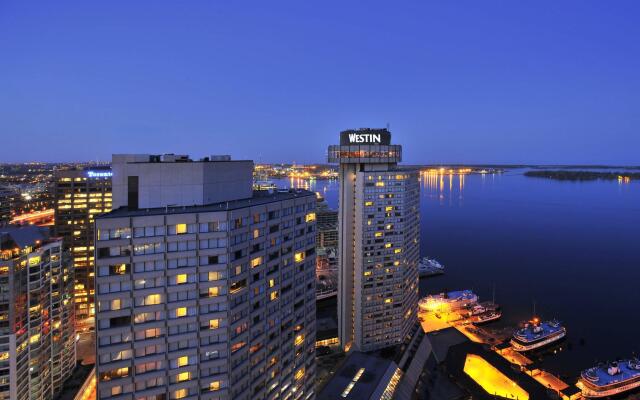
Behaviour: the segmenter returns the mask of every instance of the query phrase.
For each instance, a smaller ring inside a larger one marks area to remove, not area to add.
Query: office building
[[[97,350],[98,399],[168,400],[173,399],[310,399],[314,397],[315,358],[315,195],[303,190],[252,192],[252,161],[231,161],[228,156],[208,157],[195,162],[186,156],[113,155],[114,211],[96,218]]]
[[[95,216],[111,210],[111,172],[109,168],[97,167],[84,169],[61,170],[55,172],[55,235],[63,238],[64,248],[70,250],[75,276],[75,291],[76,321],[78,330],[84,331],[93,329],[95,308],[94,303],[94,222]]]
[[[0,226],[8,224],[11,218],[12,201],[13,201],[14,192],[8,188],[0,186]]]
[[[418,293],[419,229],[419,174],[417,170],[400,168],[397,164],[401,159],[401,146],[390,144],[391,134],[387,129],[361,129],[341,132],[340,145],[329,146],[329,162],[339,164],[340,183],[339,198],[339,242],[338,247],[339,267],[338,312],[340,346],[347,350],[369,351],[400,344],[405,338],[416,321]]]
[[[65,380],[70,376],[75,366],[75,348],[74,311],[72,294],[73,286],[73,272],[70,266],[63,262],[62,241],[48,237],[48,229],[32,226],[19,227],[8,226],[0,228],[0,400],[51,400],[59,393]]]

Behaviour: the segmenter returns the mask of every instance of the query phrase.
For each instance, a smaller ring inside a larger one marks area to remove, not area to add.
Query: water
[[[492,286],[496,286],[496,301],[503,306],[503,320],[491,326],[514,326],[532,316],[535,301],[537,314],[544,318],[558,318],[567,326],[568,338],[561,352],[544,358],[543,368],[561,375],[573,377],[596,362],[629,356],[633,351],[640,352],[640,181],[623,184],[614,181],[564,182],[522,176],[524,170],[512,170],[503,174],[489,175],[423,175],[421,187],[421,254],[435,257],[446,266],[446,275],[421,280],[420,287],[421,296],[446,290],[469,288],[479,294],[482,300],[491,300]],[[283,181],[278,184],[285,186],[304,186],[324,194],[331,207],[337,207],[338,182],[320,181]]]

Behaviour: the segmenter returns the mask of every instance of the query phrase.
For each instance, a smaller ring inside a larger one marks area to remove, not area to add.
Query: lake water
[[[564,182],[523,176],[524,170],[511,170],[502,174],[488,175],[423,175],[421,185],[421,254],[435,257],[446,266],[446,275],[421,280],[420,287],[421,296],[446,290],[473,289],[484,300],[491,300],[494,284],[496,289],[496,301],[503,307],[503,319],[492,326],[514,326],[532,316],[535,301],[537,314],[544,318],[557,318],[564,323],[568,331],[568,338],[562,351],[543,360],[544,368],[562,375],[576,376],[580,370],[592,366],[597,360],[606,361],[640,352],[640,182],[620,183],[616,181]],[[323,193],[332,209],[337,207],[338,182],[323,181],[307,182],[297,180],[277,182],[281,186],[305,187]]]

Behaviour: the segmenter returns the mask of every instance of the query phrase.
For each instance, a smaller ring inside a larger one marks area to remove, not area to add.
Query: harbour
[[[446,274],[422,278],[420,282],[420,297],[461,287],[470,288],[483,300],[492,298],[494,286],[502,314],[499,319],[484,326],[464,326],[466,334],[475,338],[481,328],[497,341],[508,338],[519,323],[532,317],[532,302],[536,301],[538,313],[546,319],[560,318],[569,331],[561,345],[534,355],[523,355],[506,348],[499,356],[511,364],[534,365],[546,379],[559,381],[554,386],[575,386],[583,370],[617,358],[628,357],[638,349],[637,333],[623,327],[640,325],[639,317],[624,293],[631,293],[635,290],[632,282],[640,280],[640,257],[634,249],[632,226],[640,222],[640,186],[638,182],[592,181],[579,183],[528,178],[523,175],[524,169],[507,170],[499,174],[423,174],[422,179],[422,254],[428,254],[446,267]],[[331,208],[337,207],[337,187],[330,181],[307,182],[310,189],[321,192]],[[591,315],[603,316],[614,325],[595,324]],[[433,324],[444,323],[443,319],[434,318]],[[613,321],[628,321],[624,326]]]

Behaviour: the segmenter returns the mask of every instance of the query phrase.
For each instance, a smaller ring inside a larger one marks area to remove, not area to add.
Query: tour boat
[[[424,277],[437,275],[444,274],[445,268],[441,263],[434,259],[426,257],[424,257],[419,261],[418,267],[419,277]]]
[[[622,360],[596,366],[586,370],[581,373],[580,382],[583,397],[588,398],[602,398],[621,394],[640,387],[640,360],[637,356],[627,360]]]
[[[510,342],[513,349],[519,352],[524,352],[540,348],[564,338],[566,334],[566,329],[556,320],[542,322],[537,318],[535,318],[525,324],[523,328],[519,329],[514,333]]]

